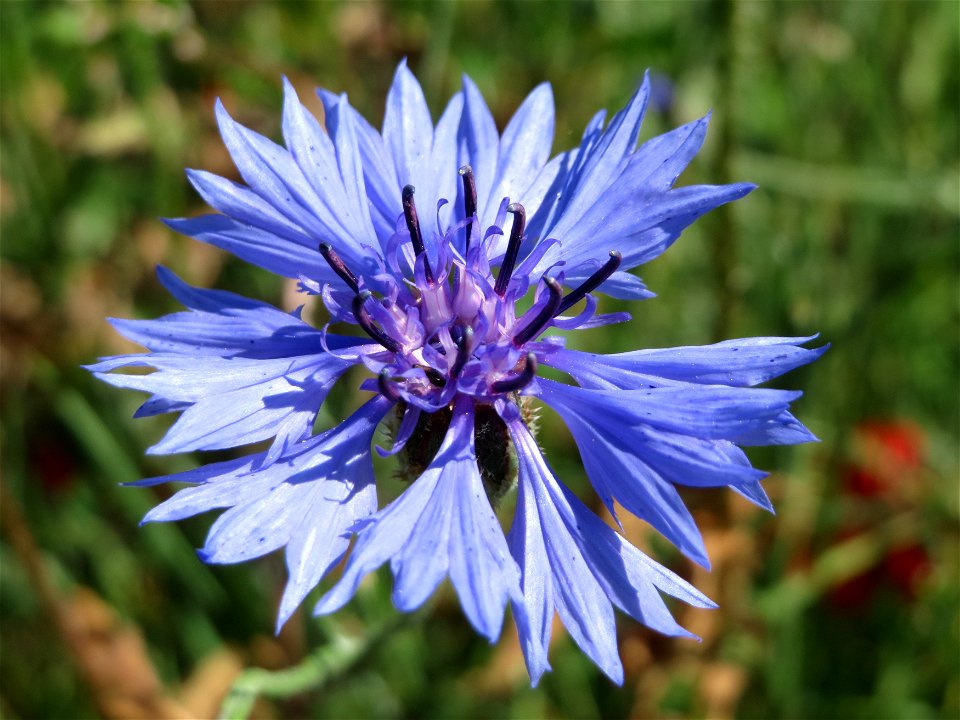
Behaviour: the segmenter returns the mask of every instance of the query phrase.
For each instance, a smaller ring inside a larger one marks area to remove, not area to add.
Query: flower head
[[[584,652],[613,680],[622,681],[612,607],[663,633],[687,636],[664,605],[661,591],[699,607],[713,606],[706,597],[628,543],[559,482],[539,451],[532,428],[535,401],[550,405],[568,424],[598,498],[613,514],[615,502],[648,522],[699,564],[709,564],[701,537],[675,486],[728,486],[769,510],[761,478],[738,446],[805,442],[813,438],[787,409],[798,393],[751,387],[816,358],[823,351],[802,348],[810,338],[756,338],[712,345],[603,355],[565,349],[563,337],[543,334],[551,329],[582,330],[630,319],[626,312],[598,316],[595,292],[635,300],[652,295],[629,270],[661,254],[697,216],[750,192],[751,184],[672,187],[703,141],[707,117],[636,146],[650,90],[648,80],[608,124],[602,111],[589,122],[579,146],[552,158],[553,104],[549,85],[536,87],[500,135],[477,89],[468,77],[434,126],[417,80],[401,62],[389,93],[382,133],[370,126],[342,97],[323,91],[326,132],[285,83],[283,147],[235,123],[220,103],[215,109],[223,138],[245,185],[196,170],[188,178],[217,214],[167,221],[172,228],[284,276],[298,279],[303,292],[319,295],[333,322],[354,325],[356,333],[340,336],[259,302],[221,291],[193,289],[161,267],[160,280],[189,310],[153,321],[113,320],[117,329],[149,352],[104,359],[90,368],[105,382],[151,393],[137,416],[177,412],[181,415],[152,453],[229,448],[272,439],[265,451],[138,483],[182,482],[190,485],[149,512],[145,521],[170,521],[221,508],[200,555],[210,563],[240,562],[283,548],[290,576],[279,609],[278,628],[356,541],[339,581],[320,599],[315,612],[330,613],[349,601],[364,575],[389,561],[395,577],[393,601],[404,612],[416,608],[449,576],[471,625],[493,642],[499,635],[506,605],[511,604],[533,683],[548,668],[547,647],[555,611]],[[362,387],[374,396],[343,423],[316,435],[313,429],[319,406],[344,370],[362,363],[370,373]],[[394,445],[380,454],[399,454],[412,482],[397,500],[378,509],[370,447],[381,422],[391,425]],[[517,510],[505,536],[492,505],[518,482]],[[537,377],[540,365],[560,369],[579,383],[570,385]],[[135,365],[155,369],[145,376],[109,372]]]

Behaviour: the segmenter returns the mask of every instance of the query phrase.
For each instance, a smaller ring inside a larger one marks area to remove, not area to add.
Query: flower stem
[[[310,691],[317,691],[352,668],[366,657],[368,653],[386,637],[419,615],[396,614],[361,638],[348,636],[334,629],[329,642],[304,658],[298,665],[278,671],[270,671],[259,668],[252,668],[245,671],[235,680],[223,702],[219,715],[220,720],[244,720],[248,718],[258,697],[262,696],[280,699],[286,699]]]

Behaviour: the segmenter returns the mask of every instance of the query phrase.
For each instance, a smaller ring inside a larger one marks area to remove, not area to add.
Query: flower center
[[[545,249],[556,242],[550,240],[535,246],[529,243],[523,260],[520,255],[525,242],[526,210],[520,203],[502,204],[497,223],[483,230],[478,220],[476,184],[469,164],[459,170],[463,188],[463,218],[448,229],[425,237],[416,204],[414,186],[405,186],[402,191],[403,222],[388,243],[384,258],[374,257],[375,271],[357,276],[329,244],[321,244],[318,251],[347,288],[324,288],[323,300],[334,319],[356,324],[384,350],[367,354],[363,361],[377,376],[377,388],[384,396],[432,413],[448,408],[457,392],[471,395],[481,403],[492,404],[498,397],[521,390],[535,378],[539,359],[552,348],[538,339],[545,330],[562,320],[565,327],[576,327],[594,314],[591,302],[579,318],[558,318],[611,276],[622,258],[616,250],[590,277],[564,296],[561,275],[542,274],[538,281],[530,278]],[[513,219],[503,256],[493,253],[508,214]],[[535,285],[533,305],[518,318],[516,304]],[[499,266],[495,277],[490,266]]]

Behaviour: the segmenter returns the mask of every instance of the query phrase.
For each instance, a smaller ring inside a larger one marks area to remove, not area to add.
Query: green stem
[[[314,651],[296,666],[277,671],[270,671],[259,668],[252,668],[245,671],[235,680],[222,705],[219,716],[220,720],[244,720],[248,718],[258,697],[262,696],[280,699],[287,699],[306,692],[319,690],[360,662],[382,640],[417,616],[397,614],[362,638],[351,637],[334,630],[328,643]]]

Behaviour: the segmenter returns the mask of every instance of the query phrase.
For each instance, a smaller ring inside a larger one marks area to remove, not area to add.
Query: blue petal
[[[349,226],[362,230],[352,238],[362,246],[377,246],[377,237],[371,220],[365,185],[361,154],[358,149],[358,135],[354,117],[344,94],[339,102],[331,106],[326,116],[326,125],[334,140],[339,175],[347,199],[342,206],[335,205],[334,210]]]
[[[190,218],[174,218],[164,219],[164,223],[175,231],[227,251],[245,261],[282,276],[293,278],[306,275],[321,283],[336,282],[336,276],[317,251],[320,240],[313,246],[309,247],[245,224],[219,214],[211,214]]]
[[[506,603],[510,598],[519,601],[519,572],[509,553],[502,531],[484,492],[476,462],[473,437],[474,427],[472,399],[462,395],[456,403],[450,427],[436,456],[426,471],[393,503],[382,510],[360,530],[354,550],[338,584],[319,601],[315,612],[324,615],[343,606],[354,594],[363,576],[389,560],[396,580],[393,601],[400,610],[411,611],[423,603],[448,573],[465,613],[476,630],[493,642],[499,635]]]
[[[631,175],[630,184],[638,184],[642,178],[644,187],[654,190],[665,191],[672,187],[679,176],[695,156],[703,144],[710,115],[651,139],[642,145],[632,157],[626,175]]]
[[[244,562],[270,553],[284,546],[289,542],[294,518],[300,514],[305,497],[304,489],[281,482],[269,485],[266,477],[259,482],[251,484],[256,491],[244,496],[244,501],[236,504],[221,515],[212,525],[205,544],[199,552],[202,561],[212,564],[228,564]]]
[[[754,483],[766,477],[767,473],[753,468],[740,450],[730,442],[721,440],[707,440],[663,431],[648,427],[642,429],[636,451],[639,456],[665,478],[675,483],[697,487],[742,486]]]
[[[691,406],[666,413],[661,410],[655,424],[645,417],[646,391],[606,391],[575,388],[541,378],[527,392],[538,396],[558,411],[574,432],[582,435],[578,440],[586,464],[593,451],[582,450],[588,439],[580,426],[588,425],[590,434],[607,439],[623,454],[633,457],[657,476],[677,484],[707,487],[729,485],[733,487],[752,486],[767,474],[752,467],[743,452],[731,442],[714,437],[700,437],[690,434],[695,429],[702,432],[711,425],[695,418],[695,407]],[[779,412],[765,416],[763,398],[753,410],[760,413],[744,424],[755,432],[768,432],[768,421],[785,420]],[[680,533],[659,519],[658,529],[685,551],[696,553],[696,548],[690,544],[691,538]],[[728,435],[733,417],[726,417],[723,408],[713,408],[718,426],[707,435]],[[606,465],[614,462],[616,455],[606,459],[592,460],[595,465],[590,477],[601,476],[595,483],[606,489],[602,476]],[[673,388],[661,388],[669,395],[680,397]],[[684,427],[682,417],[690,417],[691,428]],[[639,514],[653,524],[656,519],[648,514]],[[709,385],[707,397],[718,388]],[[608,489],[607,493],[620,500],[619,495]],[[749,391],[736,389],[740,393]]]
[[[223,290],[197,288],[187,284],[166,267],[159,265],[156,270],[159,281],[169,293],[187,308],[215,313],[235,309],[255,310],[262,308],[271,308],[266,303]]]
[[[317,195],[293,157],[287,150],[264,137],[236,123],[218,100],[215,110],[222,138],[242,177],[251,189],[314,237],[315,242],[333,241],[338,251],[361,253],[364,235],[364,226],[356,222],[346,222],[333,204],[323,200],[324,195]]]
[[[663,252],[696,217],[722,204],[743,196],[754,187],[747,184],[713,187],[694,187],[668,192],[673,183],[701,146],[706,129],[707,117],[647,142],[634,152],[637,136],[649,95],[649,79],[645,77],[644,82],[626,108],[617,114],[606,130],[600,131],[602,116],[598,115],[589,125],[579,148],[569,154],[549,194],[551,198],[530,223],[530,235],[556,238],[564,244],[564,252],[555,250],[547,255],[537,268],[541,273],[561,259],[567,263],[567,282],[584,279],[590,274],[584,266],[614,248],[623,254],[622,270],[630,270]],[[605,289],[616,289],[609,284]]]
[[[630,426],[645,425],[675,433],[710,439],[733,439],[744,434],[764,429],[769,421],[779,417],[800,394],[788,391],[747,388],[734,388],[716,385],[691,385],[633,390],[602,390],[577,387],[544,379],[538,382],[538,390],[531,390],[545,402],[559,409],[612,426],[622,422]]]
[[[639,192],[627,183],[617,185],[592,207],[563,230],[557,229],[553,235],[563,242],[562,258],[573,269],[605,256],[612,248],[622,253],[621,270],[629,270],[657,257],[677,239],[682,231],[703,214],[721,205],[743,197],[755,188],[753,184],[742,183],[720,186],[686,186],[663,193]],[[538,269],[545,270],[555,259],[548,256]]]
[[[357,144],[350,114],[340,112],[341,106],[346,107],[345,99],[328,110],[326,117],[327,128],[334,141],[324,133],[315,118],[302,106],[291,84],[284,77],[284,98],[283,131],[285,142],[302,173],[329,216],[336,218],[339,225],[351,234],[343,239],[340,235],[324,238],[346,257],[354,259],[360,244],[376,245],[377,237],[372,224],[366,200]]]
[[[683,628],[674,620],[658,591],[662,590],[697,607],[714,608],[715,604],[682,579],[652,561],[602,521],[565,487],[555,482],[555,489],[560,491],[581,540],[579,544],[609,598],[618,608],[649,627],[666,635],[693,638],[697,637]],[[555,502],[560,505],[561,501],[554,497]]]
[[[314,244],[310,234],[297,224],[278,212],[272,204],[247,187],[205,171],[188,169],[186,173],[189,181],[201,196],[211,207],[240,222],[260,229],[290,242],[307,247]]]
[[[186,312],[176,313],[152,320],[109,319],[112,325],[127,338],[155,352],[190,354],[197,356],[213,355],[223,357],[239,355],[264,358],[317,353],[323,350],[321,333],[312,327],[299,323],[288,314],[276,311],[277,315],[286,317],[285,325],[278,325],[272,332],[262,322],[268,314],[254,311],[237,316],[230,316],[200,312]]]
[[[317,354],[329,350],[356,348],[357,354],[372,348],[368,339],[323,333],[303,321],[294,314],[284,312],[267,304],[224,291],[193,288],[161,265],[156,271],[162,285],[192,312],[175,313],[151,320],[110,319],[111,324],[124,336],[154,352],[199,356],[240,357],[265,359]]]
[[[381,397],[375,397],[344,423],[321,436],[320,445],[327,458],[316,467],[295,468],[288,482],[311,487],[309,504],[302,504],[302,519],[293,530],[286,551],[286,560],[289,576],[279,607],[277,625],[278,631],[307,595],[343,556],[348,546],[353,524],[375,513],[377,506],[375,478],[369,449],[376,426],[391,405]]]
[[[550,212],[571,160],[571,153],[566,152],[558,155],[548,161],[542,168],[530,184],[518,197],[524,206],[527,216],[527,236],[539,240],[540,230]],[[535,244],[531,243],[530,252]],[[521,254],[527,255],[529,251]]]
[[[576,181],[586,159],[601,137],[606,111],[601,109],[593,117],[584,130],[579,147],[570,149],[551,160],[547,167],[557,164],[551,181],[536,212],[528,211],[528,235],[537,238],[546,238],[546,230],[553,227],[563,213],[570,198],[574,193]]]
[[[560,485],[543,459],[535,442],[522,422],[515,415],[507,421],[517,451],[520,471],[520,492],[515,523],[509,538],[511,549],[521,566],[528,613],[542,620],[538,623],[519,627],[524,649],[546,647],[549,636],[542,619],[552,614],[544,602],[552,598],[564,623],[577,643],[613,681],[623,683],[622,668],[617,653],[611,602],[654,629],[672,635],[689,635],[671,617],[658,593],[658,588],[701,607],[709,607],[713,604],[685,582],[649,560],[596,517],[571,493]],[[544,661],[543,657],[527,655],[532,679],[536,681]],[[528,637],[535,630],[540,630],[540,638]],[[543,587],[551,587],[551,593],[545,593]]]
[[[724,341],[713,345],[641,350],[611,355],[605,355],[568,350],[557,352],[555,365],[570,372],[581,382],[602,387],[616,387],[627,389],[648,385],[652,378],[662,378],[689,383],[710,384],[721,384],[740,387],[757,385],[817,359],[828,349],[829,345],[813,349],[802,348],[802,344],[813,340],[816,336],[804,337],[763,337]]]
[[[496,178],[499,155],[500,138],[493,118],[479,90],[470,78],[464,75],[462,81],[462,89],[464,102],[459,133],[460,157],[459,165],[471,164],[476,184],[478,203],[478,216],[483,227],[493,224],[502,198],[493,197],[492,190]]]
[[[588,199],[590,195],[598,195],[597,188],[606,187],[615,179],[627,158],[634,152],[649,99],[650,89],[649,73],[645,73],[642,82],[624,108],[617,112],[608,125],[590,146],[580,170],[581,178],[580,192],[570,209],[584,210],[591,204]],[[588,189],[587,184],[595,186]]]
[[[574,413],[561,411],[564,422],[570,430],[580,452],[584,467],[593,486],[609,511],[614,514],[614,499],[630,513],[647,522],[682,551],[690,559],[709,570],[710,564],[701,534],[694,520],[674,486],[662,477],[629,450],[631,438],[622,436],[616,422],[605,428],[585,421]]]
[[[178,520],[215,509],[231,508],[213,524],[200,556],[210,563],[233,563],[251,559],[285,546],[289,579],[279,608],[278,629],[282,626],[306,595],[342,557],[349,544],[349,526],[376,510],[375,486],[369,448],[374,430],[391,404],[379,396],[366,404],[342,424],[302,444],[270,466],[262,464],[264,453],[198,468],[182,474],[153,479],[148,483],[167,482],[201,483],[185,489],[149,512],[143,522]]]
[[[772,514],[776,514],[773,505],[759,481],[751,483],[746,483],[730,487],[736,492],[754,504]]]
[[[544,534],[541,524],[535,495],[527,488],[525,479],[519,487],[515,516],[507,539],[510,550],[520,566],[522,574],[521,581],[522,603],[515,604],[515,617],[519,638],[532,686],[537,685],[543,673],[551,669],[548,659],[548,651],[556,605]]]
[[[340,178],[335,149],[330,138],[313,115],[301,104],[295,90],[285,76],[283,82],[284,93],[282,129],[285,144],[300,168],[304,176],[318,196],[345,203],[344,185]]]
[[[671,482],[698,485],[731,484],[734,488],[755,483],[765,474],[752,468],[741,454],[732,453],[725,445],[719,451],[711,441],[656,430],[646,414],[653,406],[647,402],[651,396],[637,391],[609,391],[587,390],[540,379],[534,393],[561,415],[574,437],[590,480],[611,513],[614,499],[631,513],[648,522],[695,562],[709,568],[709,563],[700,533]],[[680,413],[671,412],[672,420],[656,419],[659,424],[685,430],[683,416],[698,409],[694,403]],[[690,432],[703,422],[691,419]],[[673,389],[666,389],[668,396],[678,397]],[[670,401],[659,409],[670,411]],[[766,427],[762,421],[756,427]]]
[[[776,417],[769,420],[762,426],[743,433],[732,439],[736,444],[747,446],[786,445],[818,442],[818,438],[812,433],[794,416],[789,411],[785,411]]]
[[[124,484],[131,487],[150,487],[167,483],[182,483],[194,486],[181,491],[159,505],[150,510],[140,524],[157,521],[177,521],[212,509],[228,507],[232,505],[237,493],[237,487],[228,487],[229,483],[223,481],[239,478],[250,474],[258,466],[257,455],[252,455],[205,465],[178,473],[147,478]],[[241,489],[251,490],[252,486]]]
[[[171,412],[181,412],[189,407],[190,403],[171,401],[158,396],[153,396],[142,404],[135,412],[132,417],[136,419],[154,416]]]
[[[430,165],[433,170],[435,183],[434,195],[436,200],[444,199],[450,202],[438,211],[442,228],[446,228],[456,220],[461,219],[463,203],[458,161],[458,135],[461,122],[463,106],[463,95],[458,92],[452,96],[437,125],[434,134]]]
[[[499,201],[505,197],[523,204],[527,213],[533,213],[536,209],[536,201],[528,208],[527,190],[537,179],[548,160],[554,137],[554,105],[550,84],[544,83],[534,89],[518,109],[506,127],[500,142],[499,160],[495,179],[488,202]],[[506,237],[501,237],[499,242],[491,246],[490,255],[495,256],[505,251]]]
[[[643,82],[625,108],[616,114],[602,134],[592,122],[581,143],[577,164],[568,175],[555,221],[542,229],[543,235],[563,240],[572,235],[582,216],[603,198],[622,172],[630,154],[634,150],[649,96],[649,78],[645,76]]]
[[[378,131],[374,128],[342,97],[318,87],[317,94],[329,115],[339,104],[341,113],[347,113],[352,118],[364,176],[364,182],[367,192],[367,200],[377,235],[382,239],[388,238],[393,234],[395,222],[402,210],[397,171],[392,157]]]
[[[134,355],[102,362],[90,368],[101,379],[115,386],[143,390],[171,402],[191,403],[160,443],[149,449],[153,453],[170,453],[201,449],[208,450],[239,446],[276,436],[277,450],[308,435],[317,411],[330,388],[343,372],[358,360],[323,352],[309,355],[268,359],[230,358],[208,356],[201,362],[189,354],[155,353],[145,356]],[[119,367],[154,367],[156,372],[146,375],[109,374],[105,372]]]
[[[656,295],[648,289],[640,278],[627,272],[617,271],[598,288],[597,292],[601,292],[618,299],[625,300],[639,300],[652,298]],[[589,273],[575,273],[565,280],[567,285],[575,286],[587,278]]]
[[[176,297],[193,309],[189,312],[179,312],[151,320],[110,319],[111,324],[124,336],[155,352],[202,356],[210,355],[223,357],[234,356],[269,358],[324,352],[323,334],[298,318],[265,304],[221,291],[200,290],[185,284],[162,266],[158,271],[161,281]],[[363,339],[326,335],[326,343],[332,349],[367,344]]]
[[[385,145],[390,150],[397,172],[398,189],[410,183],[415,186],[420,196],[430,203],[434,202],[435,195],[432,177],[433,168],[429,166],[432,151],[434,127],[421,87],[403,60],[395,72],[394,79],[387,96],[382,135]]]
[[[544,653],[549,644],[549,625],[555,609],[575,642],[608,677],[619,684],[623,683],[623,671],[617,651],[615,621],[611,604],[554,502],[546,484],[555,482],[533,441],[523,426],[511,424],[510,428],[519,458],[520,483],[515,522],[508,538],[511,551],[521,568],[523,590],[528,613],[534,621],[527,627],[519,627],[523,651],[542,648]],[[528,656],[528,668],[534,685],[546,664],[545,657]],[[526,637],[525,633],[537,630],[540,636]]]

